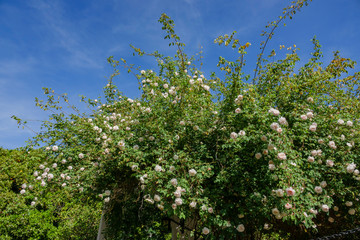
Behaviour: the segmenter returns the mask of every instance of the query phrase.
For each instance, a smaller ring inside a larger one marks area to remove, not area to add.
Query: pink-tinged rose
[[[323,212],[328,212],[329,210],[329,206],[325,204],[321,206]]]
[[[319,214],[318,213],[318,211],[314,209],[310,209],[310,213],[314,214],[315,215]]]
[[[282,160],[286,160],[286,154],[281,152],[282,153],[278,153],[277,158],[278,156],[278,159]]]
[[[314,157],[310,156],[308,158],[308,162],[313,163],[315,161]]]
[[[334,141],[330,141],[329,143],[329,147],[333,149],[336,149],[337,148],[335,142]]]
[[[326,165],[329,167],[333,167],[334,166],[334,162],[331,160],[326,160]]]
[[[309,129],[310,131],[315,132],[317,127],[317,126],[313,124],[311,125],[310,125]]]
[[[295,194],[295,190],[291,187],[286,189],[287,196],[293,196]]]
[[[286,203],[285,206],[286,209],[291,209],[292,207],[293,206],[289,203]]]

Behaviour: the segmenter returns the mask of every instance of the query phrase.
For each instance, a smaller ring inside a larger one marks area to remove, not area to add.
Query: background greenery
[[[59,189],[44,193],[38,195],[35,207],[30,205],[34,201],[34,197],[24,197],[19,194],[22,184],[27,182],[32,176],[34,167],[38,165],[43,156],[41,152],[36,150],[29,152],[22,149],[12,150],[8,150],[0,148],[0,167],[1,171],[0,178],[0,239],[87,239],[95,239],[97,234],[99,224],[101,215],[102,202],[95,202],[85,198],[74,198],[67,190]]]

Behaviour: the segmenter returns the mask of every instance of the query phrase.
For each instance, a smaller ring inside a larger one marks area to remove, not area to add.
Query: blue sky
[[[13,148],[24,146],[26,140],[35,134],[29,130],[18,129],[15,121],[10,118],[13,114],[30,122],[30,126],[37,132],[39,121],[47,119],[48,113],[36,108],[34,102],[34,97],[42,97],[42,87],[51,87],[59,93],[68,93],[72,101],[78,105],[80,94],[95,98],[100,95],[107,78],[113,72],[105,60],[112,55],[117,59],[124,58],[132,63],[139,64],[144,70],[155,67],[154,59],[133,57],[130,43],[149,52],[157,50],[165,54],[173,54],[173,49],[169,48],[160,25],[157,21],[163,11],[175,21],[175,28],[190,54],[198,52],[201,45],[203,49],[204,63],[203,70],[206,75],[215,70],[218,56],[237,57],[232,50],[217,46],[213,42],[217,36],[236,30],[238,38],[245,43],[250,42],[247,59],[249,74],[255,65],[256,57],[259,52],[260,34],[267,22],[276,19],[290,0],[156,0],[151,1],[137,0],[27,0],[0,0],[0,147]],[[360,0],[314,0],[290,21],[286,20],[287,26],[278,29],[266,50],[277,49],[281,43],[287,47],[296,44],[300,50],[299,54],[303,62],[307,60],[312,49],[310,40],[315,34],[323,47],[324,61],[329,63],[333,51],[339,50],[344,57],[349,57],[360,63]],[[117,80],[120,89],[128,96],[133,98],[139,95],[136,78],[123,72]]]

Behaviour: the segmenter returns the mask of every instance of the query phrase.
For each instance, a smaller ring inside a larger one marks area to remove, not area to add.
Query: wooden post
[[[195,236],[190,236],[191,230],[193,230],[195,228],[196,224],[196,219],[186,219],[186,220],[183,224],[183,226],[181,226],[181,221],[177,216],[173,216],[171,219],[175,221],[171,221],[171,228],[172,236],[172,240],[195,240],[194,237]]]
[[[103,232],[105,230],[106,224],[104,214],[105,216],[105,209],[104,211],[103,209],[102,214],[99,227],[97,238],[97,240],[105,240]]]

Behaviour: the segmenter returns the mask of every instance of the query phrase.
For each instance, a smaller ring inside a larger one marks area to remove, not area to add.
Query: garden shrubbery
[[[32,177],[33,169],[39,165],[40,161],[44,159],[44,155],[38,150],[28,152],[22,149],[14,150],[10,150],[0,149],[0,167],[1,171],[0,180],[0,239],[93,239],[96,237],[101,214],[102,204],[100,203],[89,201],[85,198],[73,198],[66,189],[56,189],[38,194],[36,197],[32,196],[23,196],[18,193],[26,185],[27,190],[33,188],[29,182]]]
[[[36,157],[23,152],[22,162],[29,161],[27,171],[35,166],[32,177],[17,177],[12,191],[7,190],[16,200],[5,206],[1,217],[11,225],[11,218],[23,218],[19,232],[26,233],[28,229],[43,220],[41,232],[32,233],[51,238],[53,234],[65,234],[66,230],[76,232],[76,237],[92,232],[85,227],[95,227],[100,205],[92,202],[98,200],[105,203],[107,225],[105,232],[109,239],[170,239],[170,225],[176,222],[179,235],[201,239],[229,239],[260,238],[264,236],[299,238],[326,235],[353,227],[359,223],[359,135],[359,73],[348,74],[348,69],[354,68],[355,61],[342,57],[337,51],[328,66],[323,66],[321,49],[317,40],[313,38],[314,50],[306,64],[300,66],[296,48],[289,48],[283,59],[267,61],[260,55],[254,79],[243,71],[244,60],[249,43],[241,43],[234,34],[221,36],[214,42],[237,49],[238,55],[236,62],[219,57],[220,78],[214,73],[201,72],[194,58],[186,55],[183,44],[175,33],[173,21],[164,13],[159,20],[167,34],[165,38],[178,49],[174,57],[163,56],[157,52],[148,54],[135,47],[135,52],[140,55],[151,55],[158,62],[158,69],[136,69],[124,60],[118,61],[111,57],[107,60],[114,68],[114,73],[105,87],[103,100],[82,98],[91,111],[82,113],[72,106],[74,114],[65,114],[61,101],[68,102],[66,95],[57,95],[53,90],[44,88],[47,101],[37,101],[37,105],[45,110],[58,110],[43,125],[43,129],[26,148],[38,148]],[[140,98],[131,99],[117,89],[114,81],[123,66],[139,80]],[[285,17],[300,9],[307,1],[297,1],[296,5],[287,7]],[[39,221],[33,222],[28,216],[33,214]],[[17,209],[15,215],[10,212],[14,203]],[[87,199],[90,205],[81,205]],[[64,220],[75,218],[80,222]],[[35,197],[39,198],[31,209]],[[6,229],[8,235],[13,233]]]

